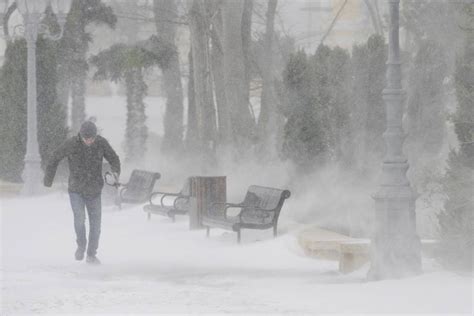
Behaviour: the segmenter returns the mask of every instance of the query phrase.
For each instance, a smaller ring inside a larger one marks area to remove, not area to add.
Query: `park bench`
[[[298,234],[298,241],[307,256],[319,259],[334,260],[338,261],[339,265],[339,272],[345,274],[350,273],[360,268],[370,261],[370,239],[364,238],[358,238],[352,237],[316,226],[312,226],[302,231]],[[435,251],[438,244],[437,240],[427,239],[422,239],[421,242],[423,256],[433,258],[435,255]]]
[[[298,241],[307,256],[322,259],[337,260],[339,263],[339,271],[344,274],[349,273],[358,269],[368,262],[370,258],[369,250],[370,248],[370,240],[367,239],[355,238],[342,234],[315,226],[299,233]]]
[[[152,214],[167,216],[175,221],[175,215],[183,215],[189,213],[190,201],[190,179],[187,179],[185,184],[180,192],[175,193],[165,192],[154,192],[150,194],[149,200],[150,204],[144,206],[144,211],[147,212],[148,220],[150,220]],[[154,199],[159,196],[161,196],[158,204],[154,203]],[[170,205],[170,199],[172,202]]]
[[[277,235],[277,230],[278,218],[285,199],[290,198],[290,191],[253,185],[249,187],[243,202],[238,204],[230,203],[213,203],[210,208],[202,217],[202,224],[207,230],[206,234],[209,237],[211,227],[216,227],[237,232],[237,240],[240,244],[241,236],[241,229],[264,229],[273,228],[274,237]],[[228,214],[228,210],[232,208],[236,208],[241,210],[234,216]]]
[[[137,204],[144,203],[148,200],[153,189],[156,181],[161,177],[160,173],[141,170],[137,169],[133,170],[129,180],[126,184],[122,184],[116,181],[112,182],[110,180],[111,174],[106,172],[105,178],[106,183],[113,186],[117,187],[119,191],[116,203],[121,209],[121,203],[126,203]]]

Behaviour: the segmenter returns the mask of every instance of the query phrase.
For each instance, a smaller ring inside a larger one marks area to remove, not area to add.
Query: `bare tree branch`
[[[381,35],[381,30],[377,16],[376,9],[375,10],[370,1],[371,0],[364,0],[364,2],[369,12],[371,22],[375,32],[377,33],[375,34]]]
[[[349,0],[345,0],[343,4],[341,6],[336,15],[332,21],[328,29],[322,38],[320,42],[320,45],[322,45],[326,39],[330,34],[338,19],[343,10],[346,5],[348,1]]]

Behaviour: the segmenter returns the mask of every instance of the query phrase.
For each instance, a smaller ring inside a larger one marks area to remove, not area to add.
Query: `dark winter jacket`
[[[110,164],[113,172],[120,173],[120,162],[119,158],[106,139],[100,136],[97,136],[94,143],[89,146],[85,145],[79,135],[69,139],[54,151],[47,165],[44,180],[44,186],[51,187],[59,163],[63,158],[67,157],[69,166],[69,192],[82,193],[85,197],[92,198],[100,194],[104,184],[102,173],[102,163],[104,157]]]

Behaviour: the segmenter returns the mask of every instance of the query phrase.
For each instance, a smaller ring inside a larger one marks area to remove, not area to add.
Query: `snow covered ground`
[[[36,314],[129,314],[156,313],[189,314],[232,313],[295,314],[338,313],[405,313],[472,314],[473,306],[472,278],[444,271],[431,261],[424,261],[424,274],[414,278],[373,282],[365,282],[366,268],[348,275],[338,274],[336,262],[311,259],[303,255],[296,242],[297,228],[273,240],[270,231],[243,231],[243,244],[235,244],[235,234],[219,230],[212,230],[210,239],[206,239],[204,231],[190,231],[185,216],[173,223],[166,218],[154,217],[148,222],[141,207],[128,207],[119,212],[113,207],[104,207],[102,234],[99,256],[103,263],[100,267],[74,261],[75,242],[70,208],[67,194],[57,192],[37,197],[22,199],[17,198],[3,199],[1,203],[2,252],[1,257],[1,315]]]
[[[281,218],[281,236],[273,240],[271,231],[243,231],[243,244],[237,245],[235,234],[216,229],[211,231],[211,239],[206,239],[204,231],[189,231],[187,218],[181,217],[175,224],[166,218],[154,217],[149,223],[140,206],[126,208],[119,212],[113,207],[104,207],[101,242],[98,255],[104,264],[100,266],[91,266],[74,260],[75,240],[72,215],[67,194],[52,191],[46,195],[23,199],[17,197],[0,199],[1,221],[1,278],[0,315],[40,314],[87,315],[146,314],[209,314],[213,313],[258,314],[291,314],[346,313],[451,314],[462,313],[471,315],[473,310],[473,278],[444,271],[432,261],[424,260],[424,275],[408,279],[366,282],[365,277],[368,267],[348,275],[339,275],[336,262],[317,260],[305,257],[296,240],[298,230],[303,229],[290,221],[296,210],[307,204],[296,201],[297,194],[285,204]],[[87,114],[97,118],[97,123],[102,132],[121,155],[125,124],[125,97],[88,97]],[[149,130],[156,135],[162,135],[163,98],[146,98]],[[240,193],[248,183],[257,183],[254,178],[241,180],[235,175],[229,179],[229,193]],[[272,175],[272,184],[283,181]]]

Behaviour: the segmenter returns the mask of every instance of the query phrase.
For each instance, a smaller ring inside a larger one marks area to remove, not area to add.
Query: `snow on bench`
[[[356,270],[361,267],[370,260],[370,240],[366,239],[358,239],[317,227],[312,227],[300,233],[298,237],[298,242],[308,256],[322,259],[337,260],[339,261],[339,271],[342,273],[349,273]]]
[[[322,259],[335,260],[339,261],[339,271],[344,274],[352,272],[360,268],[370,261],[370,239],[355,238],[317,227],[311,227],[301,232],[298,237],[298,241],[307,256]],[[425,257],[434,257],[438,245],[438,241],[431,239],[421,239],[422,252]]]

